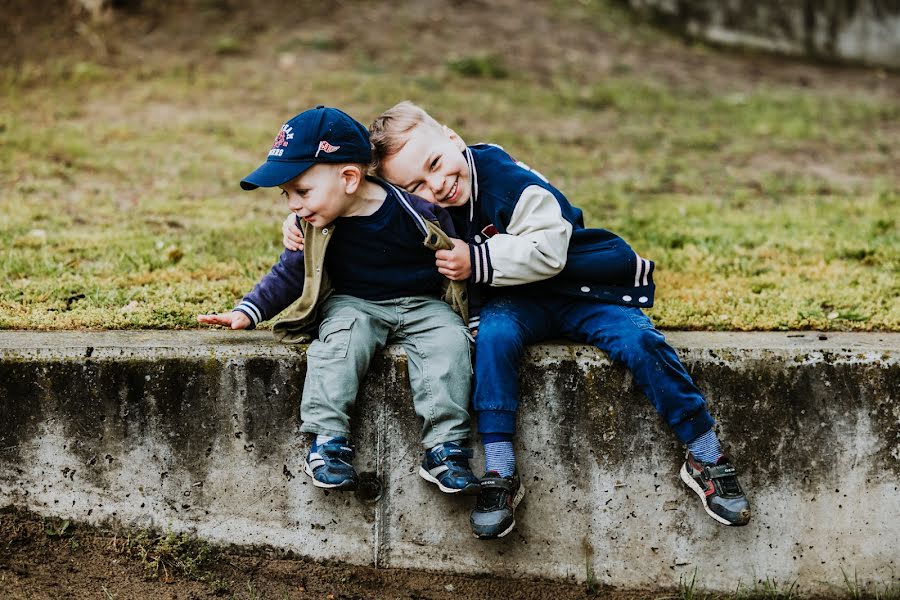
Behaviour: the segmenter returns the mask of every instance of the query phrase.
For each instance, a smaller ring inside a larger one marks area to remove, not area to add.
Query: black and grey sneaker
[[[463,447],[457,441],[450,441],[436,446],[426,451],[419,473],[422,478],[437,485],[442,492],[451,494],[460,493],[464,495],[476,495],[480,493],[481,487],[478,478],[473,474],[469,465],[469,460],[473,454],[471,449]]]
[[[498,473],[490,471],[485,474],[480,483],[481,487],[481,493],[470,517],[473,533],[478,539],[493,539],[503,537],[512,531],[515,526],[514,512],[516,507],[521,501],[524,496],[525,492],[517,472],[510,477],[501,477]]]
[[[737,471],[723,455],[716,464],[699,462],[689,451],[680,472],[681,478],[701,499],[705,510],[715,520],[726,525],[743,526],[749,522],[751,514],[750,505],[737,479]]]
[[[356,472],[352,465],[354,451],[345,437],[337,437],[320,446],[313,445],[306,458],[305,465],[305,472],[312,478],[315,487],[352,491],[356,489],[358,480]]]

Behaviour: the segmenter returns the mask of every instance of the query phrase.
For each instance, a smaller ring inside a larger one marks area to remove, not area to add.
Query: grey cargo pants
[[[444,302],[434,297],[417,296],[385,301],[369,301],[346,295],[334,295],[323,304],[319,336],[309,347],[307,354],[307,371],[301,403],[302,432],[349,437],[350,412],[373,355],[389,342],[398,342],[406,349],[414,407],[422,423],[421,439],[424,447],[429,448],[444,442],[464,439],[470,436],[469,406],[472,374],[471,359],[471,335],[459,316]]]

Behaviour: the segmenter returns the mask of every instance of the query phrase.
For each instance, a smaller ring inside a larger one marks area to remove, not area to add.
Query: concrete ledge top
[[[49,358],[62,359],[92,357],[147,358],[153,356],[224,358],[231,356],[292,357],[305,350],[306,345],[286,345],[278,343],[269,331],[177,330],[79,331],[38,331],[9,330],[0,332],[0,358]],[[894,332],[712,332],[668,331],[664,334],[672,346],[689,354],[712,354],[718,359],[776,356],[807,357],[802,361],[900,362],[900,333]],[[555,359],[575,354],[588,360],[602,358],[602,353],[590,346],[553,339],[547,343],[529,347],[527,355],[532,359]],[[388,346],[388,354],[403,354],[400,346]]]

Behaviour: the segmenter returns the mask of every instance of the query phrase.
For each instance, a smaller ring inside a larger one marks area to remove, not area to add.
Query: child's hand
[[[304,238],[302,232],[297,224],[295,213],[290,213],[284,222],[282,230],[283,234],[283,244],[287,249],[292,251],[303,250],[304,246]]]
[[[199,323],[211,325],[218,325],[230,328],[236,330],[245,329],[251,325],[250,319],[243,313],[239,311],[232,311],[227,313],[217,314],[198,315],[197,319]]]
[[[459,281],[468,279],[471,273],[471,262],[468,244],[458,239],[450,238],[454,248],[450,250],[440,250],[435,253],[438,272],[451,280]]]

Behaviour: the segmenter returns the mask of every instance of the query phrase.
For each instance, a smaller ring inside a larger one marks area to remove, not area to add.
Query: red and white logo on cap
[[[319,142],[318,149],[314,157],[318,157],[320,152],[332,153],[338,150],[341,146],[336,146],[329,144],[327,141],[323,140]]]
[[[287,124],[283,125],[276,138],[271,149],[268,154],[268,156],[282,156],[285,148],[288,146],[288,141],[293,139],[294,135],[291,127]]]

